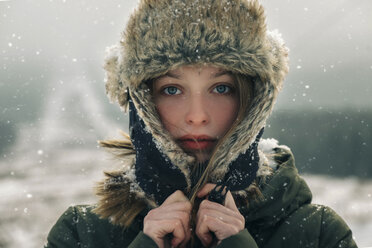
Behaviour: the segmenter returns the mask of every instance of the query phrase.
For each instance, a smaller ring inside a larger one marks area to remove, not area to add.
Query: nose
[[[210,117],[208,113],[207,105],[204,103],[203,98],[201,95],[195,95],[197,96],[190,97],[188,104],[188,110],[185,117],[186,122],[191,125],[197,125],[195,126],[208,124],[210,120]]]

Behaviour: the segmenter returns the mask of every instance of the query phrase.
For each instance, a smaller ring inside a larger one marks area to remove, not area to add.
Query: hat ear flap
[[[120,106],[126,110],[128,103],[128,97],[127,86],[123,82],[121,75],[123,70],[121,62],[122,61],[121,57],[122,57],[120,49],[120,45],[114,45],[106,48],[106,55],[103,68],[104,68],[106,72],[105,77],[106,88],[106,92],[112,102],[118,102]]]
[[[274,31],[268,31],[267,34],[268,40],[270,44],[271,48],[270,50],[271,54],[272,62],[271,61],[273,74],[272,75],[272,79],[273,86],[278,89],[276,90],[281,90],[284,79],[287,74],[289,70],[289,61],[288,56],[289,50],[285,45],[280,33],[276,30],[272,30]]]

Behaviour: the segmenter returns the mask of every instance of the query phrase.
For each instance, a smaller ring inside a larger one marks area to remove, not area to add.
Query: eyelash
[[[222,94],[227,94],[231,93],[232,89],[232,87],[227,85],[221,84],[219,86],[218,84],[215,88],[214,86],[213,92],[215,93]],[[222,86],[225,87],[226,91],[227,89],[227,92],[223,92],[223,93],[217,91],[217,88]]]
[[[222,84],[215,86],[213,89],[213,93],[215,93],[223,95],[227,94],[231,94],[233,90],[233,87],[223,84]],[[179,89],[175,86],[169,86],[164,88],[163,87],[162,92],[163,94],[171,96],[176,95],[178,95],[182,93],[180,89]],[[221,86],[225,87],[225,90],[227,91],[220,93],[222,92],[218,92],[217,89],[218,87],[222,87]],[[174,94],[169,93],[169,89],[176,89],[176,92],[172,93]]]
[[[173,86],[170,86],[163,88],[162,91],[165,95],[177,95],[181,93],[175,94],[173,94],[167,93],[167,90],[171,89],[169,88],[175,89],[180,92],[180,91],[177,87]]]

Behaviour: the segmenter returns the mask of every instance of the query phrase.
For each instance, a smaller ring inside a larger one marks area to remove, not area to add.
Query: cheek
[[[182,115],[180,111],[182,107],[180,102],[169,99],[158,99],[160,100],[156,102],[156,107],[160,117],[161,121],[165,128],[172,136],[176,136],[177,126],[179,126]]]
[[[219,135],[222,135],[229,130],[229,129],[235,120],[237,116],[238,112],[238,108],[239,104],[237,99],[229,97],[230,98],[219,99],[214,101],[210,106],[211,112],[210,112],[213,116],[214,121],[215,119],[216,126],[219,132]]]

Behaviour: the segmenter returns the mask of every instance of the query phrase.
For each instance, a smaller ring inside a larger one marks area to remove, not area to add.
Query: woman
[[[69,208],[60,218],[49,234],[47,247],[327,247],[356,247],[350,230],[341,218],[329,208],[311,204],[311,192],[302,178],[298,175],[290,149],[285,146],[279,146],[275,140],[261,140],[262,132],[288,69],[287,50],[278,33],[266,31],[264,10],[257,1],[237,0],[233,1],[197,0],[142,0],[130,19],[120,44],[110,48],[105,67],[107,74],[106,89],[111,100],[119,103],[122,108],[130,111],[130,137],[123,141],[102,141],[102,145],[117,155],[124,165],[121,170],[106,173],[107,178],[97,186],[97,195],[101,198],[96,206],[77,206]]]

